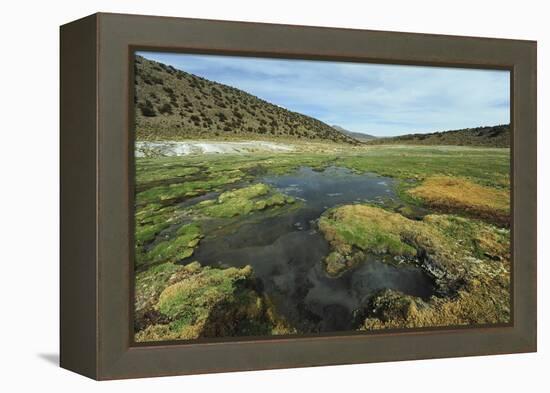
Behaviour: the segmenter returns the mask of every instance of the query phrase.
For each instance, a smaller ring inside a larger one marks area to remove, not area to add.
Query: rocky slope
[[[235,138],[268,139],[279,138],[323,141],[354,144],[358,143],[355,139],[314,118],[279,107],[241,90],[205,79],[160,63],[136,55],[135,66],[135,106],[136,136],[137,140],[179,140],[191,138]]]

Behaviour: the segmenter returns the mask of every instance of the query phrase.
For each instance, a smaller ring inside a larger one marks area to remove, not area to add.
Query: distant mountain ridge
[[[386,144],[399,144],[422,145],[447,145],[468,146],[491,147],[499,147],[501,148],[510,147],[510,124],[502,124],[504,125],[486,126],[429,133],[425,134],[410,134],[393,137],[379,138],[372,140],[366,142],[369,144],[377,145]]]
[[[316,119],[281,107],[270,103],[244,91],[199,77],[164,64],[136,56],[135,61],[135,104],[136,140],[177,140],[193,138],[214,138],[218,137],[260,139],[280,138],[325,141],[341,143],[358,144],[357,140]]]
[[[358,132],[349,131],[349,130],[343,128],[343,127],[336,125],[332,125],[332,127],[338,131],[347,135],[361,142],[365,142],[378,138],[375,136]]]

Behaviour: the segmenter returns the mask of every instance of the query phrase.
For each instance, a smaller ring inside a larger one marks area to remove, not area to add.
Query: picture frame
[[[60,30],[61,69],[60,194],[61,222],[60,267],[60,361],[61,367],[98,380],[391,361],[530,352],[536,351],[537,327],[536,286],[537,141],[536,108],[536,42],[532,41],[252,23],[149,16],[98,13],[62,26]],[[511,118],[512,138],[511,181],[512,199],[512,322],[504,326],[459,327],[378,331],[362,334],[341,332],[312,336],[288,336],[261,338],[233,338],[147,344],[137,344],[132,340],[133,280],[133,105],[132,96],[133,54],[137,49],[202,54],[222,54],[289,59],[328,60],[385,64],[418,65],[509,70],[511,74]]]

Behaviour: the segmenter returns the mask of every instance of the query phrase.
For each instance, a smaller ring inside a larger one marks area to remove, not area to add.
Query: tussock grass
[[[386,291],[372,299],[371,308],[377,311],[365,319],[364,323],[360,326],[360,330],[373,330],[391,328],[411,328],[428,327],[465,326],[506,323],[510,322],[510,306],[509,281],[501,275],[500,280],[489,277],[478,279],[469,283],[452,298],[438,298],[434,297],[428,302],[424,302],[420,299],[393,291]]]
[[[410,220],[398,214],[368,205],[347,205],[330,210],[321,217],[319,227],[331,245],[332,252],[324,262],[328,275],[336,275],[365,260],[363,253],[385,254],[405,256],[419,256],[418,264],[435,278],[438,286],[446,292],[451,288],[455,288],[445,297],[433,297],[427,302],[393,291],[384,291],[372,299],[367,307],[368,315],[360,329],[375,329],[393,327],[419,327],[470,324],[501,323],[508,322],[510,315],[510,254],[509,231],[478,221],[456,216],[442,215],[428,215],[421,221]]]
[[[268,299],[255,291],[251,285],[252,267],[218,269],[209,267],[202,267],[197,261],[185,266],[168,266],[156,267],[157,272],[147,275],[156,278],[157,284],[153,304],[149,303],[149,314],[142,312],[144,316],[156,313],[156,319],[164,322],[150,324],[136,333],[135,338],[137,342],[184,339],[193,339],[201,337],[243,335],[281,334],[294,332],[286,322],[277,315]],[[170,279],[159,282],[160,273],[166,275],[171,273]]]

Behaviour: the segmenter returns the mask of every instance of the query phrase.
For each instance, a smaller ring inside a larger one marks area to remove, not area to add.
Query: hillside
[[[344,128],[337,125],[332,125],[332,127],[338,131],[351,137],[361,142],[365,142],[378,138],[375,136],[358,132],[348,131],[350,130],[344,129]]]
[[[510,147],[510,125],[497,125],[495,126],[488,126],[438,132],[423,134],[409,134],[395,137],[385,138],[379,138],[366,142],[369,144],[374,144],[378,145],[385,144],[431,145],[447,145],[470,146],[497,147]]]
[[[283,108],[265,101],[241,90],[205,79],[160,63],[136,55],[135,70],[136,140],[178,140],[192,138],[286,138],[358,144],[356,140],[336,130],[332,127],[316,119]]]

